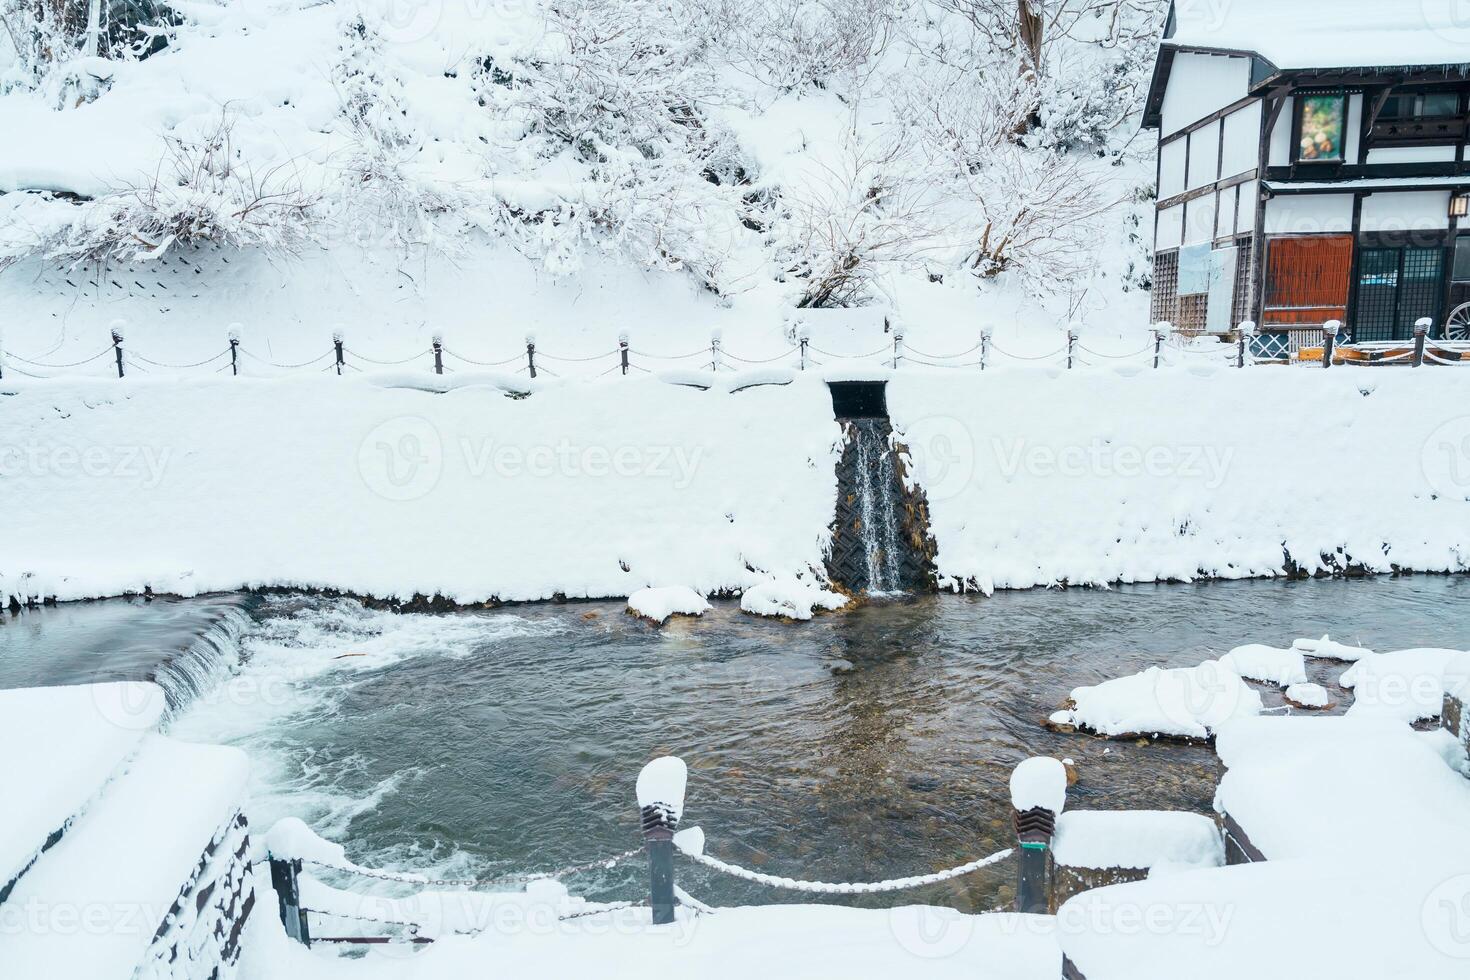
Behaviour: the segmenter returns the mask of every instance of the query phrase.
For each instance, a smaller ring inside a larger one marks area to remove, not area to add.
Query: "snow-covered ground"
[[[510,397],[491,378],[441,394],[404,387],[402,376],[197,382],[4,380],[0,411],[8,433],[0,507],[27,518],[9,529],[0,571],[8,594],[72,599],[151,590],[186,594],[268,585],[330,587],[386,598],[437,594],[462,602],[629,595],[646,586],[686,586],[702,594],[742,591],[767,581],[816,585],[836,504],[835,451],[840,436],[826,387],[810,372],[790,372],[756,388],[705,391],[648,378],[540,384],[529,397]],[[893,372],[888,403],[928,501],[942,585],[982,589],[1282,574],[1288,557],[1306,571],[1347,567],[1460,571],[1470,565],[1470,491],[1456,485],[1451,435],[1462,421],[1464,384],[1444,374],[1411,371],[1376,376],[1266,369],[1073,373],[1038,370],[976,374]],[[1311,439],[1269,437],[1285,416],[1314,419]]]

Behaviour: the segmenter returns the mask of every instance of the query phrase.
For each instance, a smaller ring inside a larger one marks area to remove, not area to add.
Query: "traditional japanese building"
[[[1453,0],[1425,0],[1403,5],[1378,0],[1176,0],[1170,11],[1146,106],[1144,125],[1159,131],[1152,319],[1170,321],[1182,330],[1223,333],[1248,319],[1260,324],[1260,353],[1281,354],[1326,320],[1341,320],[1354,342],[1407,339],[1421,316],[1434,319],[1433,337],[1470,338],[1470,162],[1465,157],[1470,106],[1470,17],[1456,18]]]

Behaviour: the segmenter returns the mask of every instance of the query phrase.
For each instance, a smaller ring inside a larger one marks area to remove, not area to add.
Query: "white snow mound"
[[[1039,807],[1060,815],[1064,808],[1067,785],[1067,776],[1064,764],[1052,757],[1031,757],[1022,762],[1013,770],[1009,783],[1012,805],[1018,811],[1024,812]]]
[[[1300,638],[1293,642],[1292,649],[1300,651],[1304,654],[1316,658],[1354,662],[1374,652],[1361,646],[1352,646],[1333,641],[1326,634],[1319,639]]]
[[[1053,723],[1072,725],[1110,736],[1153,734],[1207,739],[1227,721],[1257,715],[1264,709],[1259,694],[1248,686],[1230,666],[1220,661],[1209,661],[1192,668],[1150,668],[1140,673],[1071,691],[1074,708],[1052,714]]]
[[[1305,683],[1307,679],[1302,651],[1294,649],[1281,649],[1262,644],[1247,644],[1233,649],[1221,659],[1221,663],[1229,667],[1242,677],[1284,687],[1292,684]]]
[[[1063,814],[1057,821],[1052,854],[1059,865],[1096,869],[1107,868],[1151,869],[1167,867],[1170,871],[1222,866],[1225,859],[1223,841],[1214,820],[1201,814],[1157,810],[1117,811],[1074,810]]]
[[[765,581],[746,589],[741,598],[741,608],[746,612],[758,615],[803,620],[810,620],[815,609],[835,610],[847,605],[848,599],[819,585],[790,578]]]
[[[686,586],[668,587],[647,587],[639,590],[628,598],[628,611],[663,625],[672,615],[700,616],[712,607],[704,596]]]

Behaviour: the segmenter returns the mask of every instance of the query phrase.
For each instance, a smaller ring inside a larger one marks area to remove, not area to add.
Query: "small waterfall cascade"
[[[901,578],[897,493],[900,487],[890,440],[891,429],[885,419],[859,419],[849,422],[849,438],[855,448],[856,458],[855,477],[858,513],[861,519],[857,529],[866,562],[866,591],[870,594],[889,594],[902,591]]]
[[[881,383],[843,382],[832,384],[835,413],[843,428],[845,442],[837,468],[838,502],[827,566],[829,579],[850,592],[880,596],[934,588],[933,560],[935,545],[929,534],[927,504],[920,489],[905,484],[903,448],[896,444]]]
[[[240,662],[241,638],[252,623],[252,618],[244,608],[231,608],[223,611],[217,620],[188,644],[159,663],[149,679],[164,689],[166,705],[165,724],[195,700],[226,680]]]

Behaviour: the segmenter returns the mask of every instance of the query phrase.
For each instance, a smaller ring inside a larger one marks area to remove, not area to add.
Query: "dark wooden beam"
[[[1216,191],[1222,191],[1257,178],[1257,173],[1254,169],[1232,177],[1210,183],[1159,201],[1155,210],[1161,210],[1185,203]]]

